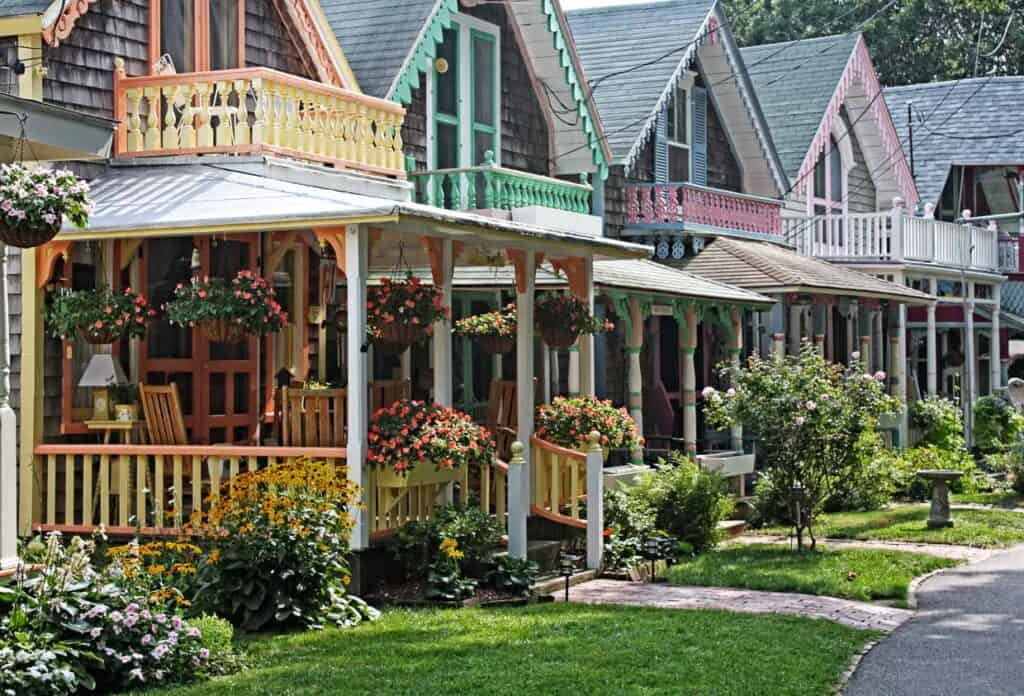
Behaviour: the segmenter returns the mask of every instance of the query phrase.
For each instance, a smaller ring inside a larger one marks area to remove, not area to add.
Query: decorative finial
[[[588,448],[589,451],[597,451],[601,450],[601,444],[600,446],[601,437],[600,433],[596,430],[592,430],[588,436],[589,447]]]
[[[487,166],[495,166],[495,154],[493,150],[486,150],[484,156],[484,164]]]

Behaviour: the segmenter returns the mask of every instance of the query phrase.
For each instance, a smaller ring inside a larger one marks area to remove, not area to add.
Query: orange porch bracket
[[[515,266],[515,273],[516,287],[518,292],[523,293],[526,291],[526,275],[527,271],[526,264],[526,252],[516,249],[507,249],[506,252],[507,259]],[[540,252],[535,252],[535,264],[534,272],[540,267],[543,261],[543,254]]]
[[[423,249],[428,258],[435,287],[440,287],[451,280],[451,276],[445,279],[443,269],[443,245],[445,239],[425,236],[420,238]],[[449,275],[453,274],[454,264],[464,248],[464,243],[459,241],[452,241],[452,268]]]
[[[50,280],[58,259],[63,258],[67,261],[70,257],[71,242],[66,240],[47,242],[38,248],[36,256],[36,269],[37,287],[41,289],[46,287]]]
[[[333,227],[323,227],[313,228],[312,232],[317,240],[321,247],[330,246],[334,251],[338,268],[343,274],[345,271],[345,261],[346,251],[345,226],[337,226]]]
[[[551,259],[551,265],[556,271],[560,271],[565,274],[569,284],[570,292],[578,298],[585,301],[587,299],[585,265],[585,260],[580,257],[571,257],[560,259]]]

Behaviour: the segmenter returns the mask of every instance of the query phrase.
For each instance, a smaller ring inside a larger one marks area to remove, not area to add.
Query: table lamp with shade
[[[108,386],[127,383],[127,378],[119,362],[110,353],[100,353],[92,356],[80,381],[77,386],[92,388],[93,420],[108,420],[110,416],[110,396]]]

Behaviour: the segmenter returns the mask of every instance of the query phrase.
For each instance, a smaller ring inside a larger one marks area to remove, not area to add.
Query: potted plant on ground
[[[172,323],[199,328],[211,341],[230,343],[236,343],[251,335],[264,335],[277,332],[287,323],[288,315],[274,298],[275,292],[263,278],[248,270],[241,270],[230,283],[223,279],[206,277],[201,280],[195,279],[189,284],[178,284],[172,301],[164,305],[167,316]]]
[[[408,272],[405,279],[396,281],[384,277],[379,285],[368,289],[367,312],[367,332],[373,343],[387,350],[400,352],[433,333],[432,323],[448,317],[448,310],[442,306],[442,292],[434,286],[424,286],[417,277]]]
[[[90,344],[109,344],[124,336],[131,338],[144,336],[148,320],[155,315],[155,311],[149,308],[146,299],[128,288],[119,293],[105,286],[104,288],[73,291],[55,296],[46,311],[44,319],[53,337],[64,339],[77,333]]]
[[[550,292],[539,295],[535,307],[537,325],[546,344],[552,348],[567,348],[575,343],[580,334],[592,334],[612,330],[615,326],[611,323],[594,317],[585,303],[572,293]]]
[[[456,480],[459,470],[471,466],[489,466],[495,455],[495,443],[488,430],[474,423],[469,416],[449,407],[409,400],[400,400],[386,408],[379,409],[373,416],[370,423],[367,460],[378,467],[378,486],[401,488],[422,484],[447,482]]]
[[[0,239],[6,244],[22,248],[35,247],[50,241],[59,231],[65,216],[78,228],[87,226],[91,203],[88,196],[89,186],[69,171],[27,167],[21,164],[6,164],[0,167]]]
[[[455,333],[461,336],[472,337],[483,350],[489,353],[496,354],[511,352],[515,346],[515,338],[517,326],[516,319],[516,308],[513,303],[504,308],[482,314],[467,317],[456,322],[455,327]]]
[[[585,448],[589,434],[595,430],[599,433],[601,446],[606,455],[610,449],[622,449],[633,450],[643,444],[638,436],[635,422],[624,408],[616,408],[611,401],[601,400],[591,397],[556,397],[551,404],[537,406],[535,420],[535,436],[559,446],[580,450]]]

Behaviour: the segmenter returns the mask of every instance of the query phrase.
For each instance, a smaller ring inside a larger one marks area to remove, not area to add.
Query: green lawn
[[[1024,507],[1024,497],[1014,491],[1005,491],[968,494],[953,494],[951,497],[953,504],[971,504],[990,505],[1000,507]]]
[[[902,541],[964,545],[987,547],[1002,547],[1024,542],[1024,513],[1001,510],[953,510],[954,527],[942,529],[930,529],[925,525],[929,512],[927,505],[897,505],[881,510],[868,512],[840,513],[822,516],[814,531],[819,539],[828,537],[868,540]],[[792,531],[784,527],[770,527],[757,531],[761,533],[786,535]]]
[[[147,692],[180,696],[218,694],[579,694],[714,694],[718,696],[822,695],[830,692],[854,654],[879,634],[850,628],[828,621],[769,615],[750,615],[713,611],[685,611],[622,607],[554,604],[507,610],[388,611],[379,622],[343,631],[332,629],[265,639],[249,643],[253,667],[239,674],[174,690]]]
[[[672,567],[669,575],[671,582],[678,584],[728,587],[825,595],[858,600],[891,599],[904,606],[909,584],[913,578],[941,568],[957,565],[956,561],[921,554],[869,549],[825,549],[800,553],[778,545],[755,544],[730,546],[704,554],[691,561]]]

